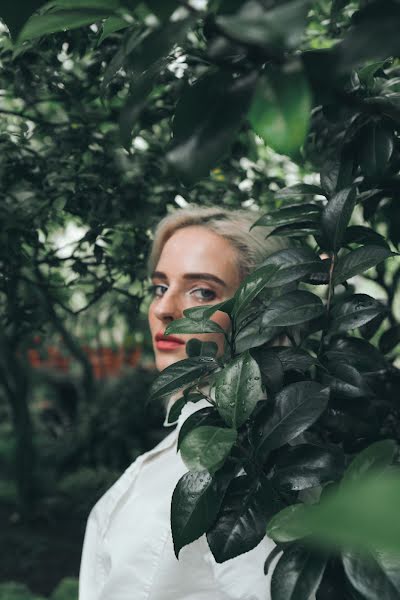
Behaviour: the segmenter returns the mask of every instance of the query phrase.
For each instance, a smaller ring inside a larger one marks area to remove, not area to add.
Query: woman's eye
[[[150,294],[154,297],[161,297],[167,289],[167,287],[159,284],[154,284],[149,286],[149,290]]]
[[[192,294],[193,294],[199,299],[203,301],[211,301],[215,299],[216,298],[216,294],[213,290],[206,288],[198,288],[195,290],[193,290]]]

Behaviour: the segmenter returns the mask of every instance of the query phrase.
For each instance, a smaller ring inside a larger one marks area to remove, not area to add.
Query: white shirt
[[[253,550],[220,564],[216,563],[208,547],[205,535],[182,549],[177,560],[174,553],[170,523],[170,510],[172,493],[178,481],[187,469],[176,449],[179,429],[190,414],[209,405],[205,399],[195,404],[189,403],[185,406],[179,419],[177,428],[152,450],[139,457],[97,503],[90,513],[85,534],[80,574],[79,600],[269,600],[270,576],[266,577],[263,572],[264,561],[275,545],[267,537]]]

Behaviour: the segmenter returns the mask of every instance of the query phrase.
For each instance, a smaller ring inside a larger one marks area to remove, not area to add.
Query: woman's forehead
[[[207,273],[217,276],[229,285],[238,284],[239,274],[236,251],[228,240],[212,231],[200,226],[190,226],[176,231],[165,243],[155,270],[163,272],[168,276],[182,277],[186,274],[197,273]]]

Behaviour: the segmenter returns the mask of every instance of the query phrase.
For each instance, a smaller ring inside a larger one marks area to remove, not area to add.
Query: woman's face
[[[236,251],[227,240],[215,233],[201,226],[189,226],[178,230],[168,239],[163,248],[158,263],[152,276],[153,290],[153,299],[149,308],[149,322],[155,356],[156,366],[160,371],[179,360],[186,358],[185,342],[194,337],[204,341],[213,341],[217,343],[219,356],[223,352],[224,342],[224,334],[187,334],[162,337],[168,324],[175,320],[183,317],[183,310],[191,307],[218,303],[229,298],[234,294],[240,283],[239,271],[236,258]],[[227,331],[230,325],[229,316],[218,310],[211,318]]]

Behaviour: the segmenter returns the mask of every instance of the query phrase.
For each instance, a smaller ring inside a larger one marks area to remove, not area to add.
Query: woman
[[[266,600],[269,596],[269,582],[263,573],[263,563],[273,543],[266,538],[253,550],[219,565],[215,562],[204,536],[182,549],[178,561],[174,555],[170,525],[170,506],[172,493],[177,482],[187,470],[176,450],[179,429],[190,414],[209,404],[204,400],[195,404],[187,403],[179,419],[176,429],[155,448],[137,459],[96,505],[89,516],[83,551],[80,578],[80,600]],[[224,336],[220,334],[165,336],[164,331],[170,322],[183,316],[183,310],[189,307],[220,302],[232,296],[242,280],[271,253],[286,246],[286,242],[277,238],[265,239],[265,228],[257,228],[249,232],[255,216],[244,211],[192,206],[177,211],[163,219],[156,230],[149,261],[153,298],[149,310],[149,323],[158,371],[186,357],[185,342],[192,337],[217,342],[219,355],[223,353]],[[218,310],[212,318],[227,331],[230,317]]]

